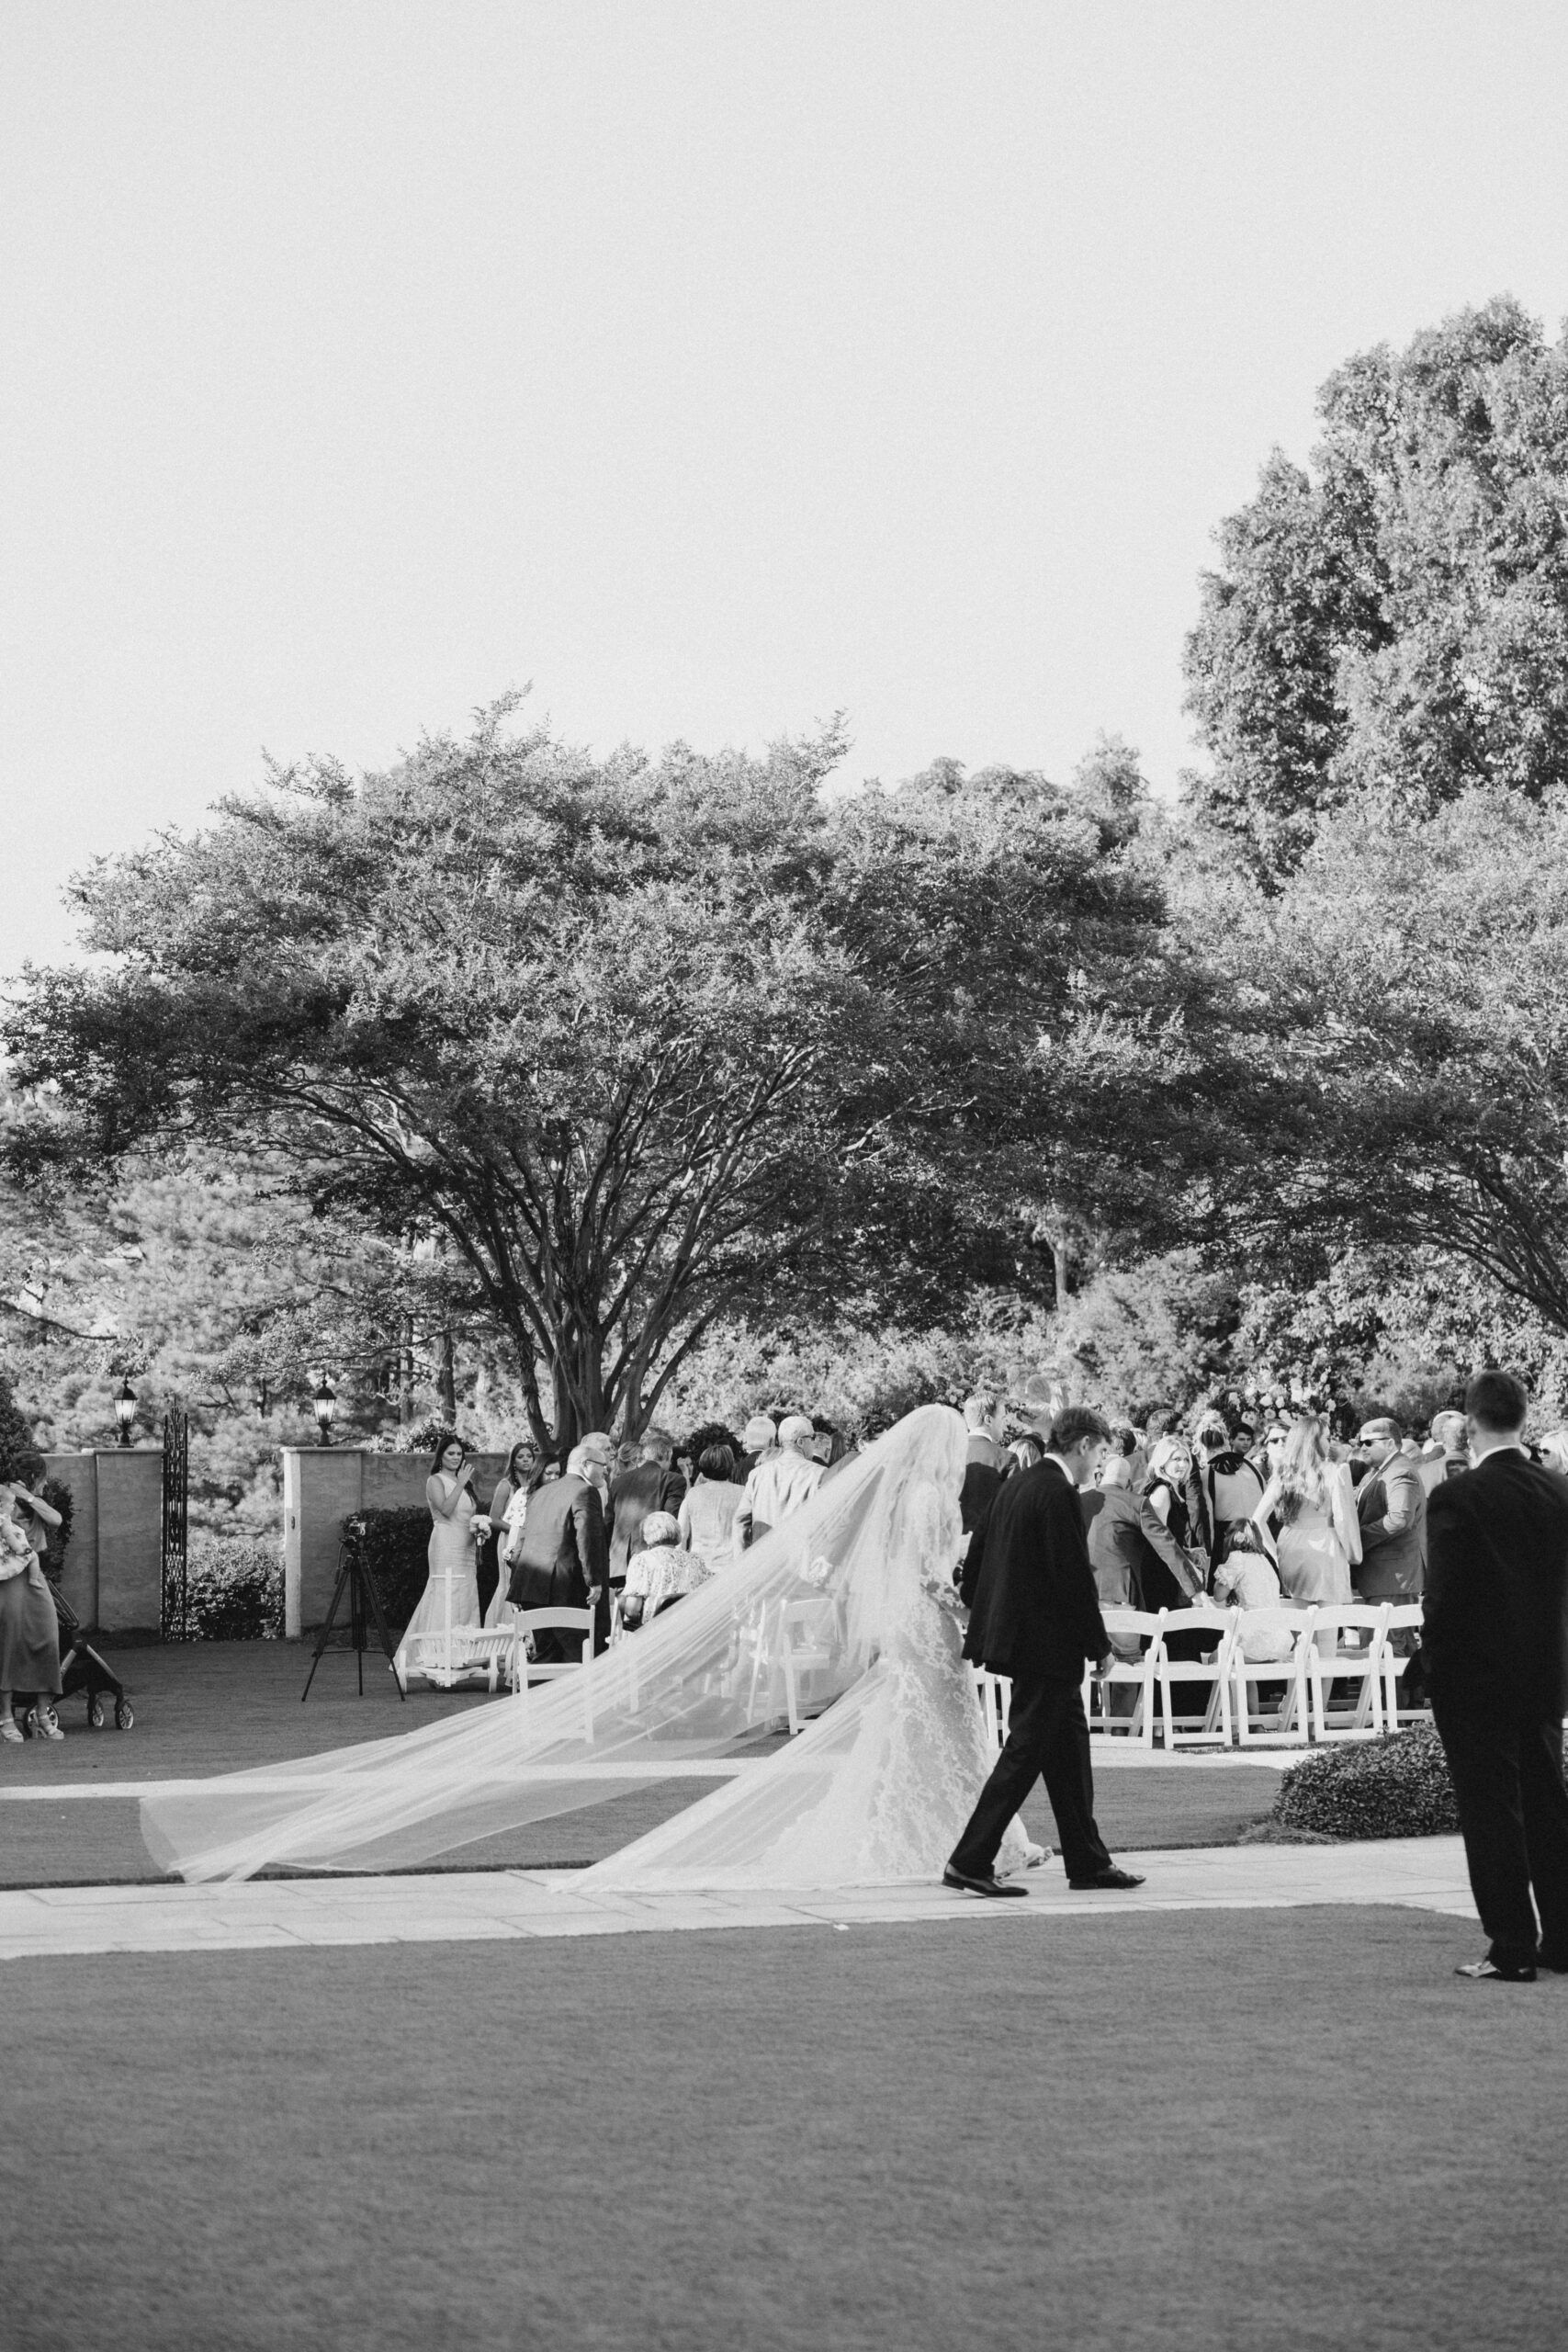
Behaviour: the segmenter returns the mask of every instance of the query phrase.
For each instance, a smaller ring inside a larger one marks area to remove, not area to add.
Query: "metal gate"
[[[162,1514],[161,1634],[164,1641],[184,1641],[188,1637],[187,1543],[188,1511],[188,1415],[175,1406],[165,1416],[163,1436],[164,1451]]]

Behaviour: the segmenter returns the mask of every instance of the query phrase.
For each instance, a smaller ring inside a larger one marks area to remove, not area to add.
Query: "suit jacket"
[[[961,1590],[971,1612],[963,1655],[992,1671],[1033,1679],[1080,1680],[1086,1659],[1099,1660],[1110,1650],[1090,1564],[1077,1492],[1058,1464],[1050,1459],[1005,1481],[988,1515],[972,1538]]]
[[[1429,1498],[1422,1655],[1438,1704],[1472,1702],[1517,1719],[1560,1723],[1568,1697],[1565,1641],[1568,1636],[1568,1483],[1515,1449],[1488,1453],[1474,1469],[1438,1487]]]
[[[642,1462],[617,1476],[608,1489],[609,1576],[617,1583],[624,1580],[628,1558],[642,1547],[642,1525],[647,1517],[658,1510],[678,1515],[687,1485],[680,1471],[655,1461]]]
[[[1363,1561],[1354,1574],[1355,1588],[1367,1601],[1415,1599],[1422,1594],[1428,1498],[1416,1459],[1397,1453],[1364,1478],[1357,1492],[1357,1510],[1361,1530]]]
[[[542,1485],[530,1499],[520,1547],[508,1589],[508,1601],[524,1608],[586,1607],[589,1589],[606,1585],[607,1548],[604,1508],[596,1488],[575,1474]]]
[[[978,1438],[971,1437],[960,1494],[961,1524],[964,1533],[970,1535],[987,1513],[1005,1479],[999,1458],[1000,1450],[982,1433]]]
[[[1203,1577],[1147,1501],[1125,1488],[1083,1489],[1078,1498],[1087,1533],[1089,1557],[1101,1604],[1150,1610],[1182,1606],[1203,1590]]]

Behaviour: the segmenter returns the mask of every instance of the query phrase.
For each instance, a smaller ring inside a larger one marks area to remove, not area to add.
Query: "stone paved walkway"
[[[955,1895],[925,1883],[828,1893],[592,1894],[570,1873],[515,1871],[326,1880],[262,1880],[239,1884],[41,1888],[0,1894],[0,1959],[22,1960],[82,1953],[228,1951],[276,1947],[496,1939],[794,1926],[825,1928],[950,1920],[1027,1932],[1041,1921],[1100,1912],[1276,1908],[1322,1905],[1403,1905],[1474,1918],[1459,1838],[1447,1837],[1329,1847],[1254,1847],[1152,1851],[1137,1857],[1147,1882],[1132,1894],[1073,1894],[1055,1864],[1030,1879],[1028,1900],[998,1903]]]

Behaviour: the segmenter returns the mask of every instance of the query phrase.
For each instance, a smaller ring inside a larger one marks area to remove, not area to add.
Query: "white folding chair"
[[[838,1611],[835,1601],[827,1596],[783,1603],[779,1618],[779,1662],[784,1679],[790,1735],[795,1736],[803,1729],[796,1678],[835,1666],[841,1653]]]
[[[1235,1717],[1238,1745],[1305,1747],[1309,1736],[1307,1675],[1316,1610],[1284,1607],[1240,1611],[1232,1650]],[[1260,1648],[1266,1645],[1280,1655],[1249,1658],[1245,1653],[1249,1639]],[[1263,1704],[1261,1685],[1281,1686],[1271,1705]]]
[[[1115,1657],[1111,1668],[1103,1676],[1086,1671],[1084,1692],[1085,1713],[1091,1738],[1122,1741],[1147,1748],[1153,1747],[1156,1712],[1156,1672],[1166,1613],[1144,1611],[1130,1608],[1109,1607],[1101,1612]],[[1133,1709],[1126,1715],[1113,1713],[1111,1693],[1129,1689],[1136,1694]],[[1140,1654],[1123,1658],[1120,1652],[1142,1643]],[[1099,1713],[1095,1713],[1093,1702],[1097,1689],[1100,1696]]]
[[[1381,1683],[1382,1654],[1392,1603],[1341,1605],[1319,1604],[1314,1612],[1314,1637],[1305,1653],[1313,1736],[1324,1744],[1374,1739],[1382,1730]],[[1351,1705],[1332,1703],[1335,1684],[1359,1685]],[[1365,1641],[1348,1644],[1346,1634],[1365,1634]]]
[[[554,1607],[518,1611],[514,1623],[513,1688],[517,1696],[526,1701],[530,1683],[576,1675],[581,1679],[585,1741],[593,1743],[593,1684],[590,1668],[593,1653],[595,1612],[592,1608]],[[582,1653],[578,1660],[541,1661],[526,1657],[526,1643],[531,1636],[552,1630],[577,1633],[583,1636]]]
[[[998,1754],[1005,1744],[1011,1690],[1010,1678],[996,1675],[980,1667],[971,1665],[969,1670],[976,1690],[985,1728],[987,1746]]]
[[[1231,1656],[1236,1611],[1222,1611],[1210,1602],[1177,1611],[1163,1611],[1154,1671],[1159,1685],[1165,1747],[1220,1744],[1229,1747],[1232,1735],[1230,1688]],[[1171,1657],[1168,1645],[1172,1634],[1196,1632],[1213,1637],[1213,1648],[1199,1658]],[[1184,1698],[1179,1714],[1172,1687],[1175,1683],[1205,1685],[1209,1695],[1201,1714]]]
[[[1402,1704],[1403,1680],[1414,1653],[1395,1651],[1393,1635],[1421,1629],[1425,1618],[1420,1601],[1384,1604],[1388,1611],[1381,1656],[1382,1701],[1383,1727],[1391,1733],[1406,1724],[1432,1720],[1429,1698],[1417,1706]]]

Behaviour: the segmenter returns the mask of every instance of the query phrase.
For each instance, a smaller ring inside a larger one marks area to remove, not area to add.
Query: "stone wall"
[[[73,1526],[62,1579],[62,1592],[85,1625],[107,1632],[159,1633],[161,1619],[163,1457],[162,1448],[114,1448],[90,1452],[45,1455],[46,1474],[69,1487],[73,1498]]]
[[[361,1510],[424,1507],[429,1456],[330,1446],[283,1449],[286,1637],[296,1640],[325,1621],[337,1573],[344,1519]],[[475,1502],[484,1509],[505,1464],[502,1453],[480,1453],[473,1456]]]

